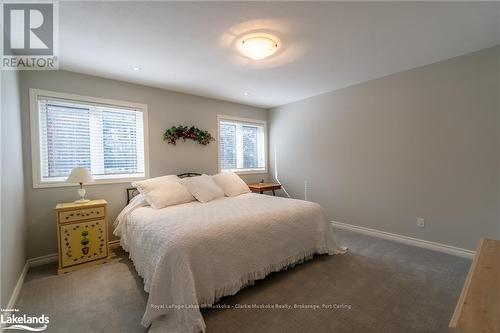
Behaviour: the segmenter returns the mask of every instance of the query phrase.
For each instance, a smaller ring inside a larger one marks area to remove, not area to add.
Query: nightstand
[[[59,265],[58,274],[64,273],[88,266],[106,262],[109,255],[107,231],[106,212],[107,202],[104,200],[91,200],[90,202],[82,204],[72,203],[61,203],[56,206],[57,218],[58,247],[59,261]]]
[[[253,184],[249,184],[248,186],[252,192],[256,192],[262,194],[266,191],[272,191],[274,196],[275,196],[275,190],[281,189],[281,184],[277,183],[257,183]]]

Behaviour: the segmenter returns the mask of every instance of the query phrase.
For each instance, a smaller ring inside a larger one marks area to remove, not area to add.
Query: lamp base
[[[86,199],[78,199],[80,200],[75,200],[74,203],[81,204],[87,203],[91,201],[92,200]]]
[[[74,201],[74,203],[81,204],[87,203],[91,201],[89,199],[85,199],[86,190],[82,186],[79,190],[78,188],[78,194],[80,198],[79,200]]]

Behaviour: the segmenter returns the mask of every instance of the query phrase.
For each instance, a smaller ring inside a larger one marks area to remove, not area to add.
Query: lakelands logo
[[[3,31],[1,69],[24,70],[58,70],[58,59],[57,55],[58,47],[58,2],[44,2],[25,2],[7,3],[3,2],[2,7],[2,23]]]
[[[2,314],[0,316],[0,322],[3,327],[5,324],[4,330],[25,330],[29,331],[38,332],[46,330],[48,326],[49,322],[49,317],[43,314],[40,316],[29,316],[25,314],[24,315],[8,314],[10,315]]]

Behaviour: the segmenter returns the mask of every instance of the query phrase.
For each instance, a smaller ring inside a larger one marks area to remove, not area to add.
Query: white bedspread
[[[243,287],[273,272],[310,258],[314,254],[338,254],[346,251],[335,243],[332,228],[319,205],[311,202],[250,193],[235,197],[223,198],[206,203],[193,202],[157,210],[145,206],[140,197],[136,197],[117,219],[115,234],[121,237],[121,245],[129,253],[139,275],[143,277],[145,289],[149,294],[148,304],[141,323],[146,327],[150,325],[150,332],[190,332],[197,333],[206,329],[198,305],[215,303],[220,297],[234,294]]]

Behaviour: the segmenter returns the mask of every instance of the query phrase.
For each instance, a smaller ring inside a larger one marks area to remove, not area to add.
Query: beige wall
[[[1,307],[5,308],[13,291],[24,265],[26,261],[25,243],[26,231],[25,201],[24,192],[21,125],[21,114],[19,90],[19,76],[17,71],[1,71],[1,189],[1,248],[0,253]]]
[[[273,164],[274,147],[277,147],[279,178],[294,197],[303,198],[304,179],[308,182],[309,199],[321,203],[331,219],[381,230],[473,249],[479,238],[486,235],[500,237],[499,155],[500,149],[499,47],[382,78],[273,109],[269,115],[271,168]],[[76,188],[32,189],[29,119],[29,87],[149,104],[150,176],[190,171],[217,173],[217,143],[203,147],[191,141],[174,147],[162,141],[163,130],[173,125],[190,124],[216,132],[216,114],[224,114],[259,119],[267,119],[266,110],[221,101],[69,72],[44,72],[26,71],[21,74],[21,88],[24,170],[27,210],[27,256],[35,257],[56,252],[57,247],[54,209],[55,203],[74,200]],[[88,197],[108,199],[110,223],[125,204],[125,189],[130,184],[88,185]],[[416,228],[416,217],[426,217],[426,229]],[[247,181],[260,180],[268,175],[246,176]]]
[[[149,122],[149,138],[150,172],[151,177],[167,174],[175,174],[189,171],[212,174],[217,173],[217,143],[213,142],[207,146],[202,146],[192,141],[172,146],[162,140],[163,133],[166,128],[176,125],[192,125],[208,130],[216,136],[216,114],[223,114],[263,120],[267,120],[267,110],[211,99],[111,80],[80,74],[62,71],[57,72],[47,71],[24,71],[21,76],[21,90],[22,104],[24,153],[26,198],[29,209],[27,213],[28,228],[27,243],[27,253],[29,258],[57,252],[55,216],[53,209],[58,202],[66,202],[76,199],[76,187],[33,189],[32,180],[29,116],[29,88],[34,88],[142,103],[148,104]],[[108,224],[111,225],[115,217],[126,204],[125,190],[131,184],[87,185],[88,198],[105,198],[109,203],[108,211],[109,215]],[[266,173],[243,177],[247,181],[255,181],[267,177]]]
[[[303,198],[304,180],[308,182],[308,199],[321,203],[331,220],[347,223],[474,250],[481,236],[500,237],[499,206],[499,186],[500,108],[499,104],[500,48],[497,47],[396,74],[272,109],[269,115],[271,160],[276,146],[279,177],[293,197]],[[426,218],[426,228],[416,228],[416,217]]]

